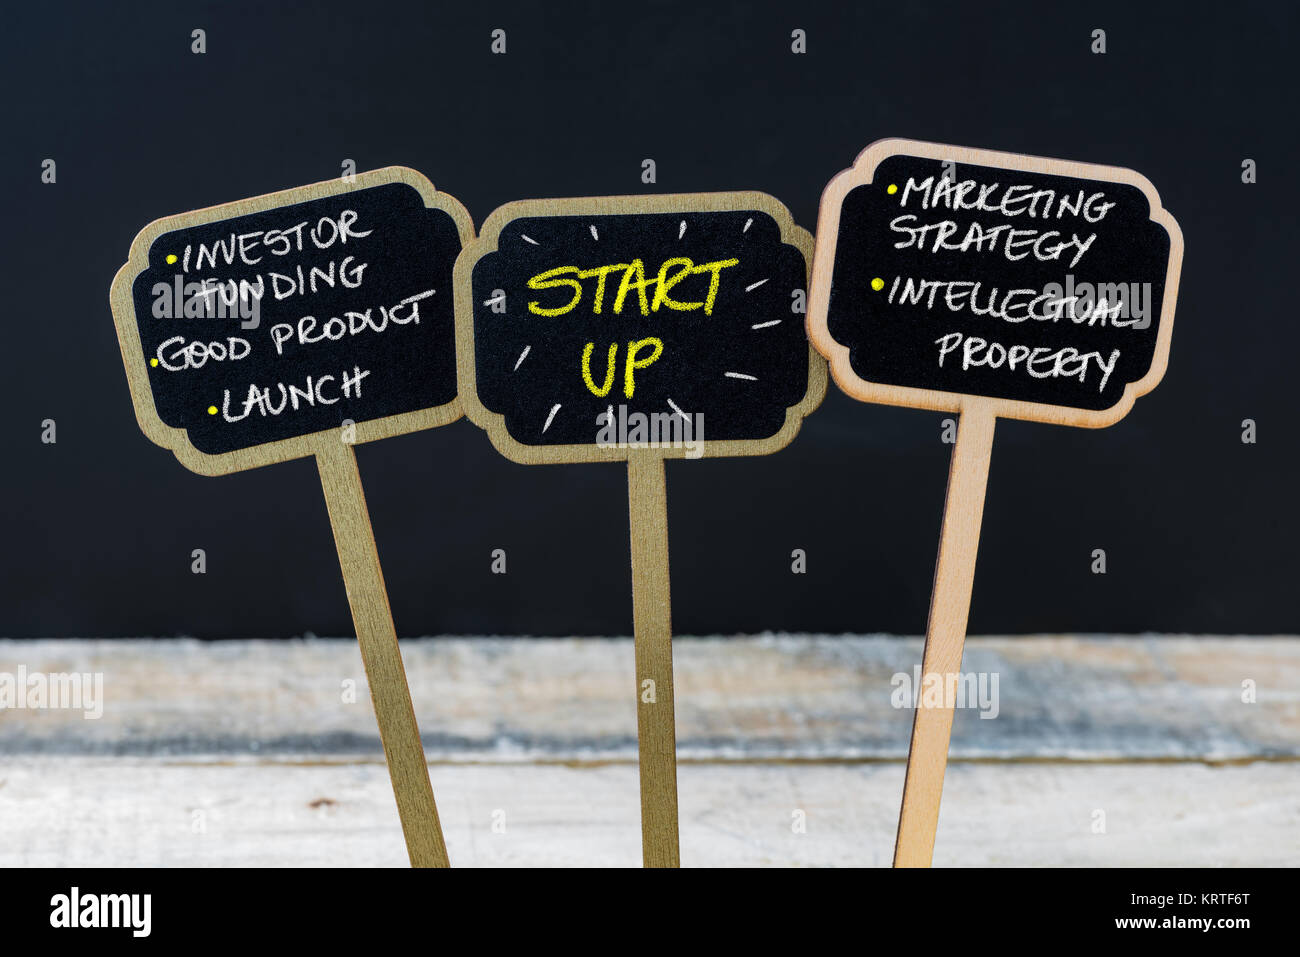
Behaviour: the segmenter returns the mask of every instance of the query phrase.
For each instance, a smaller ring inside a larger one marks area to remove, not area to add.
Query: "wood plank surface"
[[[0,865],[406,865],[406,854],[355,640],[276,642],[0,641],[0,673],[100,672],[104,677],[102,718],[70,710],[0,710]],[[982,720],[977,709],[957,709],[934,865],[1295,866],[1300,858],[1300,638],[1036,636],[968,639],[963,668],[998,676],[997,717]],[[919,638],[769,635],[750,638],[675,639],[681,856],[683,866],[889,866],[912,712],[891,704],[895,681],[921,660]],[[401,642],[450,856],[458,866],[639,866],[641,858],[632,640],[456,638]],[[1255,703],[1243,701],[1243,681],[1255,681]]]
[[[951,759],[1186,759],[1222,761],[1300,756],[1300,638],[1043,636],[969,638],[963,670],[998,676],[998,717],[983,720],[975,709],[958,709],[954,723]],[[270,641],[0,641],[0,671],[102,672],[106,702],[102,719],[84,721],[80,712],[12,710],[0,713],[0,754],[382,754],[357,644],[349,639]],[[767,635],[747,638],[674,638],[678,751],[681,760],[905,759],[913,712],[893,707],[894,675],[911,673],[921,660],[921,639],[874,636]],[[434,638],[402,641],[402,651],[427,756],[432,762],[637,760],[632,639]],[[1242,681],[1256,682],[1256,703],[1242,702]]]
[[[383,762],[333,764],[273,762],[244,757],[220,762],[177,762],[154,758],[26,757],[5,761],[0,774],[0,866],[407,866],[407,857]],[[1300,862],[1300,768],[1273,762],[1218,768],[1188,763],[1119,765],[968,764],[951,763],[933,862],[937,866],[1294,866]],[[889,764],[680,764],[681,856],[682,866],[889,866],[904,766]],[[589,767],[546,765],[434,765],[434,775],[449,854],[456,866],[641,866],[637,766],[630,763]],[[796,811],[806,814],[806,833],[793,832]],[[1104,811],[1106,832],[1092,832],[1096,811]]]

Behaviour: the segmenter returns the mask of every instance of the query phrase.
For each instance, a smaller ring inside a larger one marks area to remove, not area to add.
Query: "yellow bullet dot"
[[[209,415],[215,415],[218,411],[217,407],[214,404],[213,406],[209,406],[207,411]]]
[[[168,254],[166,257],[166,264],[173,264],[177,262],[178,258],[175,254]]]
[[[876,277],[871,282],[872,290],[879,291],[883,288],[885,284],[883,279]]]
[[[890,196],[897,192],[898,188],[896,184],[890,184],[887,188],[887,192]]]
[[[159,364],[159,360],[156,358],[152,358],[150,361],[150,367],[157,367]]]

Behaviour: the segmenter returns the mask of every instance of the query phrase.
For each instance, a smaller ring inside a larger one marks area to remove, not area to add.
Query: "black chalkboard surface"
[[[1000,154],[935,147],[920,155],[903,143],[875,147],[869,177],[859,160],[857,180],[829,190],[823,206],[834,205],[833,255],[823,321],[830,340],[847,351],[847,362],[836,366],[856,379],[879,386],[1007,400],[1003,415],[1019,404],[1103,412],[1117,408],[1154,385],[1163,369],[1168,324],[1166,298],[1173,240],[1153,187],[1132,171]]]
[[[202,455],[219,455],[299,438],[352,423],[362,425],[456,404],[452,270],[470,226],[458,204],[437,193],[415,172],[393,168],[357,177],[357,182],[322,184],[161,221],[142,234],[147,243],[130,288],[130,309],[154,413],[166,428],[183,431],[188,443]],[[360,428],[358,442],[411,428]]]
[[[700,208],[693,197],[638,197],[511,204],[490,216],[477,249],[467,251],[457,293],[464,291],[465,346],[477,397],[485,416],[499,417],[510,445],[533,447],[608,447],[611,439],[637,442],[636,423],[643,422],[648,443],[683,428],[693,439],[726,443],[768,441],[785,431],[790,411],[806,400],[820,359],[809,351],[804,328],[809,244],[784,211],[762,194],[712,194],[715,207],[725,198],[730,208]]]

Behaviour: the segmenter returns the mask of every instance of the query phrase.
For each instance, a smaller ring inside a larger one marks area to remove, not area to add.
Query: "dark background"
[[[347,157],[360,169],[409,164],[464,202],[476,222],[512,198],[757,188],[774,194],[811,230],[822,186],[875,138],[899,136],[1133,167],[1151,178],[1185,232],[1186,254],[1168,375],[1118,426],[1098,431],[1005,421],[997,427],[970,631],[1296,632],[1296,306],[1292,296],[1297,157],[1294,7],[1275,5],[850,4],[432,4],[196,5],[172,2],[9,8],[1,33],[4,340],[0,384],[7,433],[0,560],[0,636],[270,636],[352,633],[315,467],[308,459],[214,479],[191,474],[136,427],[109,312],[108,287],[137,230],[156,217],[338,176]],[[854,403],[833,389],[790,448],[771,457],[667,464],[675,631],[680,634],[774,631],[923,631],[951,447],[940,443],[941,414]],[[631,625],[625,473],[617,465],[519,466],[500,457],[476,427],[466,421],[357,449],[399,633],[629,634]],[[508,575],[490,574],[491,549],[507,549]],[[508,54],[489,53],[491,29],[507,29]],[[808,574],[790,574],[791,549],[807,550]],[[1242,419],[1258,421],[1258,445],[1240,442]],[[57,420],[58,444],[40,443],[41,420]],[[807,30],[808,53],[791,54],[791,29]],[[1259,183],[1241,184],[1242,159],[1257,160]],[[193,28],[207,29],[207,54],[189,52]],[[1108,53],[1090,53],[1092,29],[1107,30]],[[1106,549],[1108,574],[1091,574],[1092,549]],[[190,573],[192,549],[207,550],[207,574]],[[57,185],[39,182],[45,157],[57,160]],[[657,161],[658,184],[639,181],[645,157]]]

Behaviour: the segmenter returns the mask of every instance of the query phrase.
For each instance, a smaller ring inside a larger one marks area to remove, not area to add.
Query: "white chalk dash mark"
[[[497,304],[505,301],[505,295],[504,292],[500,295],[487,300],[483,301],[483,306],[491,307]]]
[[[406,298],[399,303],[399,305],[404,305],[423,300],[430,297],[435,294],[435,290],[431,289]]]
[[[675,404],[671,398],[666,398],[667,403],[674,411],[678,415],[688,422],[691,422],[690,418],[686,413],[682,411],[680,407]]]
[[[596,228],[594,224],[589,226],[589,227],[593,240],[599,241],[599,236]]]
[[[526,345],[519,356],[514,366],[512,371],[517,371],[520,366],[530,352],[531,345]]]
[[[606,424],[612,425],[614,421],[614,408],[611,403],[607,408],[605,415],[606,415]]]
[[[522,233],[520,233],[521,238],[525,241],[533,245],[540,245],[538,242],[527,235]]]
[[[743,233],[747,232],[753,222],[752,216],[751,218],[748,218],[742,230],[742,234]]]
[[[756,377],[752,375],[736,372],[728,371],[723,374],[727,377],[750,381],[758,381]]]
[[[765,328],[780,324],[782,320],[778,319],[751,325],[751,329],[756,330]]]
[[[770,276],[769,278],[765,278],[749,285],[745,287],[745,292],[749,292],[757,288],[765,283],[769,281]]]
[[[683,237],[687,227],[686,220],[681,220],[679,228],[679,233],[678,238],[679,240]]]
[[[561,407],[561,403],[557,403],[551,408],[542,430],[543,434],[549,428],[556,414]]]

